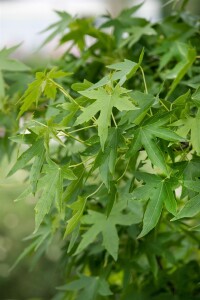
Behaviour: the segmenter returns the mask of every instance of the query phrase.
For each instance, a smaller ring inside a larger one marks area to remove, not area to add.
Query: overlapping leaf
[[[38,186],[38,190],[42,189],[42,193],[36,205],[35,210],[35,232],[37,231],[44,218],[46,214],[48,214],[55,200],[57,201],[57,205],[62,208],[62,203],[61,203],[63,188],[63,179],[73,180],[77,179],[73,172],[66,166],[60,166],[55,163],[49,159],[48,160],[48,164],[44,167],[43,171],[45,174],[39,181]]]
[[[141,199],[149,199],[146,208],[144,215],[143,222],[143,227],[141,232],[138,237],[139,238],[143,237],[153,229],[157,224],[160,218],[164,204],[169,212],[176,215],[177,206],[174,194],[174,190],[177,184],[176,180],[164,179],[160,177],[153,174],[144,173],[140,172],[136,172],[136,179],[143,180],[146,184],[142,186],[135,189],[132,194],[134,198]]]
[[[171,114],[164,116],[158,116],[151,119],[142,126],[142,125],[138,128],[134,130],[134,137],[132,143],[128,152],[127,153],[127,158],[135,155],[137,151],[141,150],[141,146],[144,146],[150,160],[151,160],[152,164],[160,168],[166,175],[169,171],[163,151],[160,148],[157,142],[157,138],[163,139],[168,141],[177,142],[181,142],[185,140],[185,139],[181,137],[170,129],[164,127],[163,125],[166,124]]]
[[[190,218],[194,216],[200,212],[200,180],[184,180],[183,184],[187,189],[192,190],[198,194],[188,200],[187,201],[184,206],[172,220],[175,220],[183,218]]]
[[[57,90],[57,86],[54,82],[53,79],[59,78],[67,75],[67,73],[60,71],[55,68],[50,71],[46,73],[47,72],[37,72],[35,81],[32,82],[19,101],[23,102],[22,106],[20,107],[20,111],[18,115],[18,118],[31,107],[32,104],[35,103],[37,104],[39,100],[43,93],[46,97],[51,99],[55,99],[56,94]]]
[[[108,135],[108,128],[111,122],[111,117],[113,108],[116,107],[119,111],[128,110],[132,110],[136,109],[134,105],[130,102],[130,97],[127,95],[129,91],[117,85],[113,88],[108,86],[104,88],[102,87],[96,90],[88,91],[81,91],[80,93],[89,99],[93,99],[97,100],[88,106],[89,107],[84,108],[82,113],[77,119],[75,125],[81,124],[90,120],[99,112],[100,112],[98,119],[97,117],[98,133],[100,140],[102,149],[104,150],[104,146]]]
[[[59,287],[59,290],[63,291],[67,291],[69,294],[69,291],[73,291],[77,293],[78,291],[78,296],[76,293],[76,299],[79,300],[83,299],[92,300],[96,299],[97,295],[106,296],[112,295],[112,293],[110,289],[108,284],[104,278],[90,276],[90,277],[83,275],[80,274],[78,279],[71,282],[61,287]]]
[[[103,245],[110,255],[116,260],[117,260],[118,255],[119,239],[116,227],[117,224],[125,226],[139,223],[141,220],[141,216],[134,213],[130,211],[126,213],[121,212],[126,208],[127,204],[125,201],[122,201],[116,204],[115,204],[109,216],[108,217],[104,214],[98,212],[92,211],[88,211],[88,215],[86,215],[82,218],[81,223],[91,225],[87,232],[83,234],[82,239],[76,251],[76,255],[81,252],[90,244],[94,241],[97,236],[101,233],[103,238]]]

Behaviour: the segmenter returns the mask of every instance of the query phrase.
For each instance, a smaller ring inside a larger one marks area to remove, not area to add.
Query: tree
[[[68,44],[69,48],[57,62],[55,67],[43,71],[39,70],[24,93],[24,85],[34,73],[21,63],[9,60],[8,56],[13,49],[4,49],[0,53],[2,75],[1,84],[1,119],[4,135],[1,139],[1,149],[11,156],[15,143],[29,145],[18,158],[8,175],[12,174],[24,168],[29,172],[29,186],[18,199],[23,199],[31,193],[38,200],[35,209],[35,231],[30,237],[32,241],[19,258],[16,264],[26,255],[37,255],[38,259],[54,241],[54,237],[59,233],[63,252],[62,268],[63,278],[55,299],[124,299],[199,299],[200,294],[199,279],[199,243],[200,181],[200,146],[199,137],[200,117],[199,110],[200,96],[199,73],[199,18],[185,11],[186,0],[182,7],[158,23],[152,24],[145,19],[133,17],[140,5],[124,11],[116,18],[105,16],[103,24],[97,26],[94,19],[73,18],[65,12],[57,12],[60,20],[46,29],[50,33],[44,44],[48,42],[58,34],[60,38],[59,45]],[[73,54],[74,46],[80,51],[78,57]],[[87,45],[87,36],[91,38],[91,43]],[[19,127],[19,120],[23,120],[23,127]],[[12,70],[23,73],[7,72]],[[7,139],[11,136],[12,143]]]

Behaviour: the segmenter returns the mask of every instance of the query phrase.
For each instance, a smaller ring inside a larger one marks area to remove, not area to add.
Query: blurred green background
[[[0,300],[11,299],[32,299],[36,300],[43,299],[51,299],[55,292],[54,288],[59,282],[60,277],[59,274],[58,260],[60,256],[58,243],[53,244],[43,258],[42,258],[34,266],[34,262],[30,256],[21,261],[11,272],[9,270],[18,257],[23,251],[24,247],[28,245],[28,241],[21,241],[33,232],[34,224],[34,203],[33,199],[29,198],[25,201],[14,202],[17,196],[25,189],[26,185],[23,180],[26,178],[26,172],[18,172],[18,174],[10,178],[6,178],[7,171],[9,170],[12,162],[8,163],[7,159],[5,159],[1,162],[0,173],[0,198],[1,202],[0,207]]]

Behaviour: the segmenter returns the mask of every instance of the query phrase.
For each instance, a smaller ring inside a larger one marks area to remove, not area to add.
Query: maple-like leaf
[[[113,107],[116,107],[119,111],[128,110],[133,110],[137,108],[131,103],[130,98],[127,94],[129,92],[127,89],[123,88],[117,85],[113,88],[108,86],[99,88],[96,90],[85,91],[81,91],[80,94],[90,99],[97,100],[91,104],[87,107],[83,108],[83,111],[80,116],[76,119],[75,125],[81,124],[87,122],[99,112],[100,112],[99,116],[97,120],[98,130],[98,134],[100,138],[101,147],[104,151],[104,147],[108,134],[108,127],[110,126]]]
[[[76,251],[76,255],[77,254],[83,251],[88,245],[94,241],[98,234],[102,233],[103,240],[102,244],[112,257],[117,260],[118,255],[119,239],[116,227],[116,225],[122,225],[126,226],[139,223],[141,220],[141,215],[130,211],[126,214],[122,212],[127,206],[126,201],[120,201],[114,205],[112,210],[108,217],[104,214],[94,211],[89,210],[87,215],[83,216],[80,223],[85,224],[92,225],[87,232],[83,234],[82,239]]]
[[[170,42],[170,48],[167,52],[165,48],[165,53],[162,57],[160,61],[160,65],[159,69],[160,71],[172,60],[177,59],[178,61],[174,68],[170,70],[167,71],[165,77],[167,79],[173,79],[173,81],[170,87],[167,95],[166,98],[168,98],[172,93],[178,84],[188,71],[194,62],[196,58],[196,52],[195,48],[192,47],[187,44],[178,42],[176,42],[172,45]]]
[[[153,29],[151,24],[147,24],[144,26],[134,26],[128,29],[129,37],[127,38],[122,42],[121,47],[124,47],[126,45],[131,48],[143,35],[155,35],[158,33]]]
[[[58,35],[62,35],[68,28],[68,26],[73,19],[71,15],[64,11],[55,11],[55,13],[59,16],[60,20],[59,21],[52,24],[48,27],[44,29],[41,33],[51,32],[44,41],[41,46],[42,47],[47,44],[51,41]]]
[[[143,227],[141,232],[138,237],[139,238],[143,237],[153,229],[157,224],[159,220],[164,204],[169,212],[176,215],[176,208],[177,206],[174,194],[174,190],[178,182],[174,179],[163,178],[155,175],[141,172],[136,172],[135,175],[137,179],[141,180],[146,183],[146,184],[139,187],[135,189],[132,193],[133,197],[139,200],[139,199],[148,200],[147,206],[144,214],[143,223]]]
[[[43,93],[47,98],[51,99],[55,99],[55,98],[57,91],[57,86],[53,79],[59,78],[67,75],[68,74],[64,72],[56,69],[57,68],[53,68],[52,70],[46,73],[47,72],[37,72],[36,74],[36,78],[33,82],[29,84],[28,88],[20,99],[21,102],[23,103],[21,107],[20,106],[20,111],[18,115],[18,119],[24,112],[26,112],[34,102],[37,104],[39,100]]]
[[[123,85],[126,80],[128,80],[133,77],[133,76],[139,68],[142,62],[144,54],[144,50],[143,48],[140,54],[139,59],[137,63],[126,59],[122,62],[118,62],[111,65],[108,65],[107,68],[116,71],[112,74],[110,74],[105,76],[96,83],[92,85],[87,89],[90,90],[96,89],[110,83],[112,81],[120,81],[117,83],[121,86]]]
[[[157,142],[157,137],[168,141],[175,142],[182,142],[186,140],[171,130],[163,126],[167,123],[169,115],[165,118],[160,117],[151,119],[147,122],[143,124],[138,128],[134,130],[134,137],[132,143],[128,152],[127,153],[127,157],[134,156],[141,148],[141,146],[144,146],[150,160],[151,160],[152,164],[160,168],[164,173],[168,174],[169,171],[164,154],[161,150]]]
[[[56,201],[57,199],[57,203],[60,208],[62,206],[61,199],[62,201],[63,183],[63,179],[74,180],[78,179],[77,178],[72,171],[66,166],[60,166],[48,158],[47,157],[48,164],[44,165],[43,172],[46,174],[39,180],[38,185],[38,190],[42,189],[42,193],[35,207],[35,232],[37,231],[44,218],[46,214],[48,214],[55,199]]]

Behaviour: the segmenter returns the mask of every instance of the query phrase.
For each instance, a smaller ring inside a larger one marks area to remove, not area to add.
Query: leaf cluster
[[[29,176],[29,186],[17,200],[21,200],[31,193],[37,201],[35,208],[35,231],[32,237],[33,242],[20,258],[37,250],[48,243],[58,232],[64,238],[63,257],[63,265],[68,277],[60,288],[56,299],[64,300],[81,299],[119,299],[123,300],[136,299],[198,299],[200,292],[198,282],[199,246],[200,178],[200,145],[199,130],[200,126],[199,41],[199,22],[196,17],[181,10],[157,23],[133,16],[141,4],[130,9],[124,10],[116,19],[106,15],[100,25],[91,18],[73,18],[64,12],[57,12],[60,20],[46,29],[49,34],[44,45],[59,35],[59,46],[66,44],[69,48],[58,61],[55,69],[37,72],[34,79],[22,95],[18,96],[16,112],[24,124],[11,139],[19,145],[24,144],[29,145],[20,155],[9,173],[10,176],[20,169],[27,169]],[[48,228],[48,239],[44,238],[43,228]],[[75,48],[80,53],[78,58],[75,54]],[[17,62],[15,67],[21,70],[21,66]],[[6,58],[4,65],[10,67]]]

